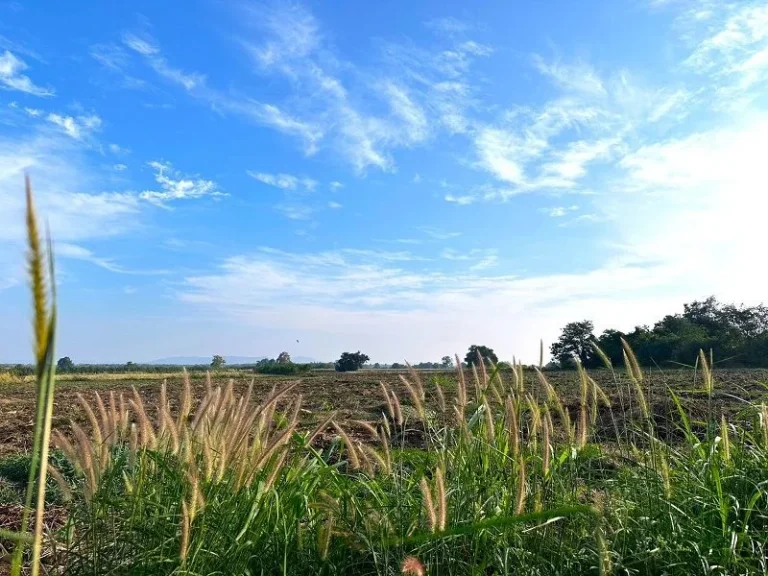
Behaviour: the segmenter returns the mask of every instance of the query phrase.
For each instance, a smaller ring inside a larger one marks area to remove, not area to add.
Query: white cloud
[[[33,118],[35,118],[39,117],[43,114],[43,110],[33,108],[25,107],[24,110],[27,114],[29,116]]]
[[[45,88],[37,85],[27,76],[22,73],[29,66],[22,60],[6,49],[0,56],[0,85],[10,90],[15,90],[38,96],[49,97],[56,93],[50,88]]]
[[[123,35],[123,41],[125,45],[145,58],[150,67],[160,76],[173,83],[183,86],[188,92],[198,88],[204,87],[206,80],[204,75],[194,72],[186,72],[170,65],[166,59],[161,54],[160,49],[152,38],[146,37],[140,37],[131,33]]]
[[[19,139],[0,137],[0,261],[4,265],[5,288],[21,281],[25,276],[23,261],[24,217],[24,173],[30,174],[38,212],[45,217],[50,227],[52,237],[59,243],[73,243],[102,239],[122,234],[139,226],[140,205],[132,194],[87,191],[103,189],[99,173],[93,169],[75,141],[63,135],[46,133],[32,135]]]
[[[444,198],[446,202],[453,203],[463,206],[471,204],[477,201],[477,197],[471,195],[467,195],[455,196],[451,194],[447,194]]]
[[[558,86],[568,91],[574,91],[590,95],[595,95],[600,96],[607,94],[602,80],[593,68],[588,64],[583,62],[579,62],[572,64],[565,64],[558,62],[548,62],[539,56],[535,56],[533,62],[538,71],[552,79]]]
[[[155,181],[160,185],[161,191],[149,190],[139,193],[140,198],[156,205],[165,206],[169,201],[207,197],[220,197],[228,195],[219,190],[217,185],[214,181],[202,179],[195,177],[187,177],[174,170],[169,162],[153,161],[147,164],[155,170]]]
[[[430,226],[423,226],[418,228],[419,230],[432,239],[437,240],[446,240],[458,237],[462,235],[462,232],[452,231],[448,231],[437,228]]]
[[[569,206],[557,206],[542,210],[549,216],[555,218],[560,218],[567,215],[570,212],[577,211],[580,207],[577,205],[573,205]]]
[[[339,203],[334,201],[330,201],[329,203],[328,201],[328,207],[332,209],[340,209],[344,206],[343,205]]]
[[[47,120],[60,128],[65,133],[73,139],[80,140],[88,136],[101,127],[102,121],[100,117],[94,114],[74,117],[52,113],[47,116]]]
[[[277,211],[287,218],[293,220],[310,220],[315,210],[309,205],[297,203],[281,203],[275,206],[275,210]]]
[[[168,273],[164,270],[130,270],[116,263],[113,259],[100,257],[96,255],[90,250],[80,245],[68,243],[58,242],[54,246],[54,250],[57,257],[79,260],[85,261],[109,271],[120,274],[147,275],[159,275]]]
[[[130,153],[130,150],[119,145],[115,143],[108,144],[109,151],[113,154],[118,155],[125,155]]]
[[[119,172],[125,171],[127,169],[127,165],[120,163],[113,165],[113,169]]]
[[[344,183],[337,181],[331,181],[329,185],[332,191],[337,191],[344,187]]]
[[[253,178],[265,184],[279,188],[283,190],[291,190],[291,191],[303,189],[310,192],[314,191],[318,182],[309,178],[296,176],[288,174],[274,174],[258,172],[248,170],[247,174]]]

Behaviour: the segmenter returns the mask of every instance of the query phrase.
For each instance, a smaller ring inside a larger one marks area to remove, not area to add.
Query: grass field
[[[312,372],[299,378],[248,374],[230,370],[222,374],[213,373],[213,385],[225,385],[232,378],[237,391],[242,392],[253,379],[256,398],[266,396],[274,385],[278,387],[297,380],[299,384],[289,397],[302,393],[307,413],[306,426],[337,410],[339,419],[377,420],[386,408],[380,393],[380,381],[406,394],[398,372],[364,370],[359,372],[340,373],[329,371]],[[68,430],[70,418],[85,425],[85,416],[78,406],[77,395],[97,391],[105,396],[111,391],[128,395],[135,386],[147,400],[147,405],[151,408],[164,380],[171,392],[181,390],[182,374],[170,374],[91,374],[84,376],[73,374],[59,376],[54,407],[54,428]],[[646,392],[654,408],[657,423],[662,426],[668,417],[678,421],[666,389],[670,388],[680,395],[689,410],[698,418],[705,418],[710,401],[701,394],[701,374],[688,369],[655,370],[646,370]],[[29,449],[34,423],[35,398],[30,392],[30,383],[3,384],[0,396],[0,456]],[[759,402],[768,391],[768,370],[744,370],[726,369],[714,371],[717,387],[714,398],[718,411],[723,408],[727,414],[737,413],[746,406],[745,402]],[[579,378],[575,371],[547,372],[547,378],[558,391],[566,405],[575,413],[579,402]],[[623,389],[616,385],[612,374],[606,370],[598,370],[590,373],[620,409]],[[423,372],[425,382],[438,381],[449,390],[455,389],[455,370]],[[199,396],[205,388],[205,374],[199,373],[190,376],[193,388]],[[537,378],[533,371],[528,371],[525,378],[534,386]],[[473,378],[468,370],[465,376],[471,388]],[[434,404],[435,398],[428,393],[427,404]],[[632,407],[628,400],[625,408],[631,411]]]
[[[209,574],[213,573],[440,574],[766,574],[764,541],[768,531],[768,427],[758,406],[765,399],[767,371],[648,370],[638,379],[623,371],[567,372],[547,372],[545,382],[532,371],[508,371],[489,377],[465,371],[463,385],[456,372],[393,373],[389,371],[348,373],[316,372],[297,379],[229,373],[227,378],[158,379],[68,378],[57,386],[52,427],[63,434],[51,462],[59,480],[49,479],[45,522],[49,543],[42,564],[74,574]],[[0,529],[19,530],[27,448],[33,432],[35,407],[29,383],[4,385],[0,407],[0,476]],[[252,407],[238,400],[251,391]],[[132,408],[117,408],[120,394]],[[382,384],[395,395],[384,397]]]

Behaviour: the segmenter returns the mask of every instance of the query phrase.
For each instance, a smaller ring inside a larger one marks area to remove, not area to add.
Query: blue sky
[[[565,322],[590,317],[599,329],[649,323],[691,300],[714,294],[728,301],[760,302],[767,277],[761,264],[768,141],[768,3],[700,0],[648,0],[520,3],[412,2],[255,3],[205,0],[174,5],[155,2],[61,4],[4,2],[0,6],[0,264],[5,272],[0,279],[0,363],[31,358],[22,223],[24,171],[30,173],[41,215],[47,218],[56,244],[61,322],[58,352],[79,361],[143,361],[171,355],[276,355],[282,350],[329,361],[345,350],[362,350],[378,362],[435,360],[476,343],[491,345],[504,358],[536,359],[539,337],[549,343]]]

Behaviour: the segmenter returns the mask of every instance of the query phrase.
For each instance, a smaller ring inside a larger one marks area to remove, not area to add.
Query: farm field
[[[212,373],[212,386],[224,386],[232,379],[237,393],[245,391],[252,379],[254,383],[254,395],[257,400],[268,395],[273,386],[279,388],[290,382],[300,383],[286,399],[302,393],[306,425],[320,421],[335,411],[339,420],[375,420],[380,418],[385,406],[380,390],[380,381],[406,394],[399,376],[408,372],[363,370],[358,372],[315,371],[298,377],[258,375],[228,371],[223,378]],[[90,398],[95,391],[106,397],[112,392],[129,396],[135,386],[145,399],[148,410],[152,412],[163,380],[167,382],[170,404],[175,407],[182,384],[182,373],[161,375],[109,374],[65,375],[57,385],[53,417],[53,429],[68,430],[70,418],[85,425],[85,416],[77,401],[78,393]],[[31,383],[2,384],[0,395],[0,456],[28,450],[34,426],[35,406]],[[692,413],[703,418],[711,405],[702,393],[696,391],[701,385],[701,375],[689,369],[653,370],[646,370],[646,392],[657,416],[657,424],[663,424],[666,417],[676,418],[667,389],[671,389],[678,393]],[[768,369],[717,369],[713,372],[716,388],[712,398],[718,412],[737,413],[749,402],[758,402],[768,394]],[[617,415],[621,417],[625,408],[630,414],[633,410],[627,389],[628,384],[621,371],[617,371],[618,385],[609,371],[601,369],[589,373],[613,401]],[[546,377],[558,391],[564,404],[575,413],[579,402],[579,380],[576,371],[546,371]],[[455,390],[456,370],[422,372],[428,404],[434,408],[435,396],[431,382],[437,381],[449,391]],[[191,373],[190,380],[194,394],[200,398],[206,389],[204,373]],[[526,381],[535,389],[537,385],[535,372],[525,371]],[[472,373],[465,370],[465,377],[471,389]],[[502,373],[503,378],[509,379],[511,375]]]

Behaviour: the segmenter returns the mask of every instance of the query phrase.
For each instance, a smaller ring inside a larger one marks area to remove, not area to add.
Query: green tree
[[[469,348],[464,361],[468,366],[479,364],[478,352],[486,362],[489,360],[496,364],[498,363],[498,358],[494,351],[486,346],[472,344]]]
[[[70,372],[75,369],[75,365],[69,356],[60,358],[57,362],[57,371],[62,373],[66,372]]]
[[[292,362],[289,352],[283,351],[278,356],[276,362],[279,364],[291,364]]]
[[[594,339],[594,326],[592,322],[588,320],[584,320],[579,322],[573,322],[566,324],[559,339],[551,345],[550,350],[551,354],[563,368],[572,366],[575,359],[580,360],[583,365],[589,367],[593,366],[593,360],[596,356],[592,343]]]
[[[447,369],[452,368],[454,363],[453,359],[451,358],[452,357],[447,355],[441,358],[441,367]]]
[[[211,362],[210,367],[215,370],[217,369],[221,369],[226,363],[226,362],[223,356],[219,355],[214,355]]]
[[[354,353],[346,352],[342,353],[340,359],[335,364],[335,370],[339,372],[356,371],[360,369],[370,358],[359,351]]]

